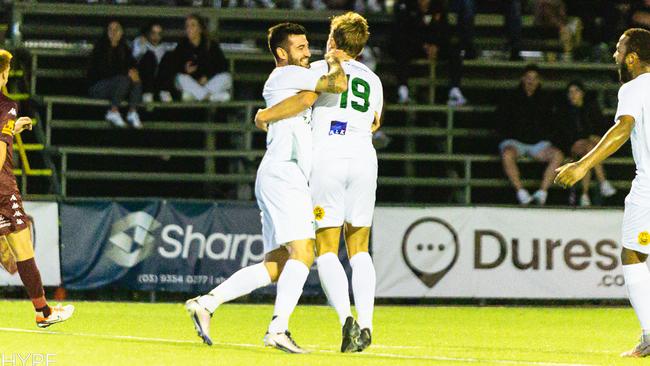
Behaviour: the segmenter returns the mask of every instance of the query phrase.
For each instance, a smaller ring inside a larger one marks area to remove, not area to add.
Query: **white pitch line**
[[[460,363],[489,363],[513,365],[559,366],[594,366],[590,364],[564,363],[533,361],[506,360],[492,359],[462,358],[451,357],[422,355],[403,355],[387,353],[381,353],[367,352],[354,354],[354,357],[370,358],[379,357],[395,359],[437,361],[442,361]],[[183,340],[163,338],[146,337],[119,335],[109,335],[77,332],[67,333],[43,330],[39,330],[15,328],[8,328],[0,327],[0,331],[22,333],[76,336],[90,338],[129,340],[166,343],[175,344],[198,344],[198,341],[190,340]],[[252,344],[221,342],[212,342],[216,345],[229,346],[248,348],[264,348],[264,346]],[[339,353],[331,350],[316,350],[317,353],[334,354]]]

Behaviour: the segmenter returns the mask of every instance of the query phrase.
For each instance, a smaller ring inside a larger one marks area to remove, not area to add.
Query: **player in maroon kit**
[[[1,168],[0,175],[0,255],[2,265],[11,273],[17,270],[35,309],[37,326],[43,328],[66,320],[72,316],[74,309],[73,305],[49,307],[46,300],[39,270],[36,265],[30,227],[30,221],[23,209],[22,201],[13,172],[13,139],[14,135],[26,129],[31,130],[32,122],[29,117],[17,117],[17,103],[0,93],[0,164]],[[4,89],[8,80],[12,55],[8,51],[0,49],[0,90]],[[6,251],[10,252],[9,256]]]

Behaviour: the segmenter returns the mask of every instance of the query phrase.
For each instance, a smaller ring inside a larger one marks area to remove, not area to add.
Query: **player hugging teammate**
[[[208,294],[189,300],[186,305],[199,336],[208,344],[212,343],[208,333],[211,315],[220,304],[277,281],[278,285],[273,319],[264,338],[265,344],[292,353],[306,352],[295,343],[288,332],[288,320],[299,299],[316,251],[318,271],[325,292],[338,314],[342,327],[341,352],[358,352],[370,346],[376,281],[374,267],[368,251],[370,230],[374,209],[377,174],[377,158],[372,142],[372,134],[379,126],[383,103],[383,92],[380,80],[372,71],[355,59],[364,48],[369,36],[367,20],[354,12],[332,18],[325,60],[309,64],[310,54],[304,28],[294,23],[279,24],[269,30],[269,47],[276,60],[276,67],[265,84],[264,97],[268,106],[256,115],[256,125],[267,132],[267,151],[258,171],[256,183],[256,195],[262,214],[263,233],[266,256],[264,262],[242,269]],[[352,286],[359,318],[357,323],[351,314],[347,277],[338,258],[339,240],[343,229],[352,270]]]

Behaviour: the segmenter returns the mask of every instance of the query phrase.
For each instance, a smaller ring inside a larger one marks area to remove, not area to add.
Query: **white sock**
[[[368,252],[359,252],[350,259],[350,263],[352,268],[352,286],[358,318],[358,322],[361,329],[367,328],[372,331],[372,323],[374,307],[374,302],[376,282],[376,278],[375,269],[371,258]]]
[[[629,298],[639,320],[644,334],[648,334],[650,331],[650,272],[647,267],[646,263],[637,263],[639,264],[623,265],[622,267]]]
[[[317,267],[322,287],[329,301],[338,314],[341,325],[344,325],[347,318],[351,316],[348,280],[344,269],[338,257],[333,252],[328,252],[317,258]]]
[[[268,329],[269,333],[283,333],[288,330],[289,318],[296,306],[302,293],[304,285],[309,273],[309,269],[303,262],[293,259],[289,259],[286,263],[278,280],[277,285],[277,291],[274,312],[274,317],[270,324]]]
[[[243,268],[236,272],[225,281],[215,288],[208,294],[202,296],[197,300],[199,304],[205,308],[212,314],[219,305],[250,293],[256,289],[269,285],[271,283],[271,279],[264,263],[259,263],[254,265]]]

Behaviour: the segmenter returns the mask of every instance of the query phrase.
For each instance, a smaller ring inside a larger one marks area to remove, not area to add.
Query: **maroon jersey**
[[[4,196],[11,195],[18,192],[15,174],[13,174],[13,149],[14,127],[15,121],[17,118],[17,103],[0,93],[0,140],[6,143],[7,147],[6,158],[0,174],[0,196]]]
[[[7,144],[6,158],[0,174],[0,235],[4,235],[21,230],[27,227],[28,220],[23,209],[22,200],[18,190],[16,178],[13,172],[13,144],[15,119],[17,119],[17,103],[0,93],[0,140]]]

